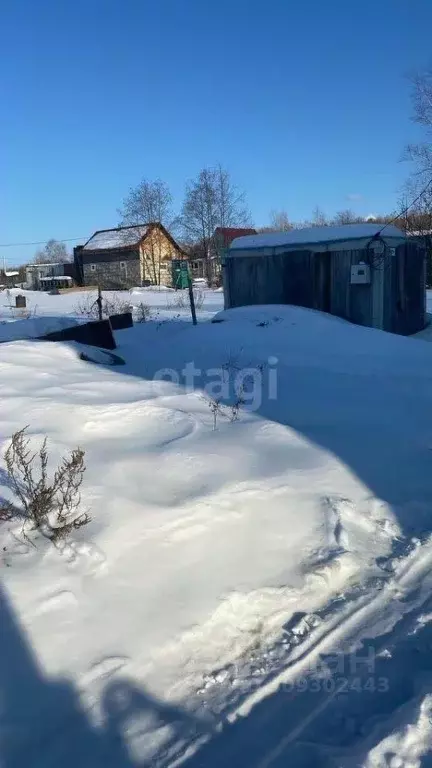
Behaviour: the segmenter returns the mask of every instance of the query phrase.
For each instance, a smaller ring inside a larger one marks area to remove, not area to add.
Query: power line
[[[48,239],[40,241],[30,242],[16,242],[12,243],[0,244],[0,247],[6,248],[7,247],[29,246],[40,245],[45,245],[49,241],[49,237]],[[86,237],[77,237],[73,238],[63,238],[56,241],[59,242],[68,242],[79,241],[79,240],[83,241],[89,239]]]
[[[432,177],[426,185],[412,202],[398,214],[392,219],[384,225],[376,235],[375,237],[378,238],[387,227],[392,224],[399,219],[407,214],[408,212],[415,204],[422,197],[432,184]]]

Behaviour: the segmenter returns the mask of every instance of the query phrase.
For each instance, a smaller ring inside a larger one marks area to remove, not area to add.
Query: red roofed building
[[[212,282],[217,284],[220,280],[222,258],[234,239],[244,236],[257,234],[256,230],[252,228],[217,227],[212,235],[210,259]],[[190,265],[193,279],[209,279],[207,274],[208,268],[207,260],[202,256],[190,256]]]
[[[213,237],[216,246],[224,248],[228,248],[233,240],[238,237],[257,234],[257,231],[253,228],[244,228],[222,227],[216,227]]]

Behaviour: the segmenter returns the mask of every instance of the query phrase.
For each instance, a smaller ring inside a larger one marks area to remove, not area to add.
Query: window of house
[[[194,269],[198,269],[199,267],[199,263],[198,261],[194,261],[192,264],[192,268]]]
[[[96,271],[96,266],[95,264],[91,264],[90,266],[90,270],[92,271]]]
[[[126,263],[124,262],[120,262],[120,269],[125,270],[126,268]]]

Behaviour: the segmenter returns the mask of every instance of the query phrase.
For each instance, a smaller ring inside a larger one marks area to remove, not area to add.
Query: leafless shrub
[[[147,321],[151,316],[151,311],[150,307],[142,302],[138,303],[140,304],[134,306],[133,315],[134,313],[134,320],[138,323],[142,323]]]
[[[25,530],[36,530],[54,543],[69,536],[71,532],[87,524],[90,520],[89,514],[79,511],[81,500],[80,489],[85,471],[84,452],[81,448],[74,449],[68,457],[63,457],[51,480],[48,475],[48,467],[49,457],[46,437],[38,451],[34,452],[30,449],[30,440],[26,435],[27,426],[12,435],[11,442],[5,454],[5,461],[9,485],[19,503],[3,502],[0,506],[0,520],[9,520],[18,519],[22,520],[24,538],[29,539]]]
[[[177,292],[167,300],[167,309],[185,308],[189,308],[190,302],[189,294],[188,290],[182,290]],[[205,292],[199,287],[193,285],[193,294],[195,303],[195,307],[198,311],[202,308],[205,298]]]
[[[128,301],[121,296],[114,293],[108,296],[102,292],[102,315],[105,319],[114,314],[120,314],[131,311],[130,301]],[[94,294],[86,294],[75,304],[73,314],[83,316],[91,320],[99,320],[99,309],[97,301],[93,298]]]
[[[181,291],[175,293],[171,296],[167,297],[167,309],[184,308],[188,307],[189,298],[186,291],[181,290]]]
[[[224,415],[224,408],[221,404],[220,399],[213,399],[206,400],[212,414],[213,418],[213,431],[216,431],[217,427],[217,421],[219,416]]]
[[[240,357],[243,351],[242,347],[238,352],[234,354],[235,353],[230,352],[227,361],[222,364],[222,369],[227,372],[229,376],[233,375],[235,371],[236,372],[240,371],[243,368],[240,364]]]
[[[242,384],[237,393],[237,399],[235,403],[229,406],[230,416],[230,421],[234,422],[240,419],[240,412],[245,403],[244,394],[244,388]]]
[[[195,306],[199,311],[202,307],[204,303],[205,297],[205,293],[201,288],[197,287],[193,287],[193,293],[195,302]]]
[[[222,404],[220,399],[203,397],[211,412],[213,417],[213,431],[216,431],[219,417],[224,417],[232,423],[240,419],[240,412],[245,402],[243,396],[243,389],[238,394],[236,402],[230,405],[226,405]]]

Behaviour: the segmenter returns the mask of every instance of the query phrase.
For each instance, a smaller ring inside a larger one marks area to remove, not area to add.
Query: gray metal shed
[[[383,225],[366,223],[333,227],[319,227],[241,237],[233,241],[224,262],[224,295],[226,308],[258,304],[291,304],[318,309],[342,317],[355,323],[406,335],[416,332],[424,328],[426,315],[425,250],[417,243],[409,242],[404,233],[391,224],[382,231]]]

